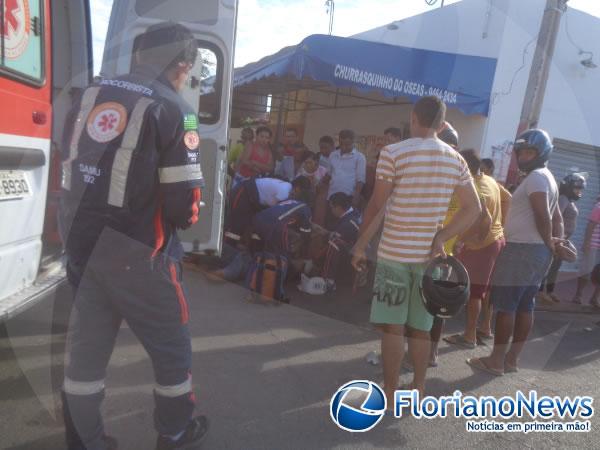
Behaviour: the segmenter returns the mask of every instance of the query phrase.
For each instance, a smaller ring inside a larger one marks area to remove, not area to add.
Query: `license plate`
[[[0,201],[2,200],[19,199],[31,195],[31,192],[24,171],[0,171]]]

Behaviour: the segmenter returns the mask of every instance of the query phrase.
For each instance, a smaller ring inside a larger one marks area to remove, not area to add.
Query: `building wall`
[[[570,8],[563,16],[547,87],[546,95],[540,120],[540,126],[548,129],[554,137],[593,146],[600,147],[600,19]],[[594,61],[599,67],[592,69],[585,68],[580,62],[588,56],[580,55],[576,45],[594,53]],[[569,32],[572,42],[567,34],[567,23]]]
[[[354,130],[358,136],[381,136],[386,128],[394,126],[401,128],[409,124],[411,105],[402,105],[400,106],[361,107],[349,109],[314,111],[307,112],[304,142],[312,149],[317,148],[318,140],[322,135],[330,135],[336,138],[340,130],[347,128]],[[460,111],[452,109],[448,113],[448,120],[459,131],[461,138],[461,147],[466,148],[472,147],[478,149],[482,139],[485,119],[480,116],[465,116]]]
[[[498,58],[498,63],[491,96],[491,109],[487,120],[473,117],[457,123],[459,131],[469,145],[482,148],[482,154],[495,158],[501,176],[506,175],[511,142],[517,132],[523,100],[534,54],[537,36],[546,2],[545,0],[463,0],[462,2],[393,23],[399,29],[391,30],[384,26],[353,36],[365,40],[425,49]],[[570,34],[576,45],[594,53],[596,63],[600,66],[600,19],[570,8],[562,19],[539,126],[545,128],[555,137],[594,146],[600,145],[600,114],[599,102],[600,68],[586,69],[580,63],[582,57],[565,32],[568,19]]]

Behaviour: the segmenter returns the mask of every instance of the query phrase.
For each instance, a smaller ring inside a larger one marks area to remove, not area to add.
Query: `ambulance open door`
[[[179,233],[186,252],[203,253],[217,253],[221,251],[227,165],[227,151],[231,106],[234,47],[237,12],[237,0],[114,0],[106,41],[101,72],[101,77],[112,77],[130,72],[132,65],[132,55],[137,39],[150,25],[164,21],[178,22],[192,30],[199,42],[199,57],[182,95],[197,111],[201,138],[200,149],[202,170],[206,184],[203,194],[203,202],[198,223],[189,229]]]

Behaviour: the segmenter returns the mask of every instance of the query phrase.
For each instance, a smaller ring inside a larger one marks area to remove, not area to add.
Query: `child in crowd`
[[[324,179],[328,172],[326,168],[319,164],[320,159],[320,155],[309,151],[304,155],[304,159],[302,165],[297,174],[297,176],[303,176],[309,179],[311,183],[313,190],[317,190],[322,180]]]

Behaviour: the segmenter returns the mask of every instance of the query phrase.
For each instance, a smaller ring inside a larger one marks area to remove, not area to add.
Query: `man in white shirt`
[[[290,198],[304,199],[311,194],[311,182],[305,177],[298,177],[290,183],[279,179],[271,178],[252,178],[243,182],[231,192],[229,199],[229,207],[225,225],[225,237],[236,243],[241,240],[245,230],[249,227],[253,216],[264,208],[273,206]]]
[[[531,129],[524,132],[517,138],[513,149],[516,153],[519,169],[526,174],[513,196],[504,231],[507,243],[497,259],[491,282],[490,300],[496,312],[495,334],[493,350],[488,357],[467,359],[467,363],[474,368],[497,376],[517,371],[518,358],[533,325],[533,313],[535,306],[535,297],[552,260],[553,256],[563,237],[563,222],[558,203],[558,188],[553,176],[546,166],[553,148],[550,138],[544,130]]]
[[[331,167],[331,179],[328,194],[328,198],[338,192],[342,192],[353,197],[353,206],[357,207],[360,202],[360,195],[366,179],[366,159],[364,155],[356,149],[354,145],[355,135],[352,130],[342,130],[339,134],[339,148],[330,154],[329,160]]]

